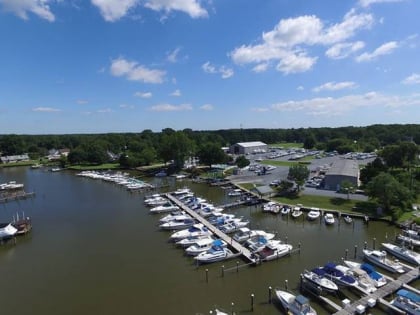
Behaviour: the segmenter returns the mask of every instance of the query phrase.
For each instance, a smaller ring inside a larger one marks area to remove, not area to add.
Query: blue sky
[[[160,132],[163,128],[205,130],[236,128],[279,128],[361,126],[379,123],[420,123],[420,0],[326,0],[318,1],[296,0],[17,0],[0,0],[0,134],[44,134],[122,132],[137,132],[147,129]]]

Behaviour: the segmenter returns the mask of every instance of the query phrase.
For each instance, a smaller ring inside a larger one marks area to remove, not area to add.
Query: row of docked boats
[[[154,187],[154,186],[141,180],[131,177],[130,177],[128,173],[116,172],[103,172],[90,170],[86,170],[76,174],[78,176],[110,182],[120,185],[127,188],[127,190],[133,191],[136,190],[149,189]]]

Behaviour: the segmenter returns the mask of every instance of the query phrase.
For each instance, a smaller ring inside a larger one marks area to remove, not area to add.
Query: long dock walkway
[[[169,193],[165,195],[165,196],[179,207],[190,215],[199,222],[204,225],[219,238],[223,240],[250,262],[255,264],[257,261],[251,251],[236,241],[231,237],[221,231],[207,220],[197,213],[188,207],[176,198]]]
[[[368,305],[368,301],[372,300],[378,301],[383,300],[383,298],[391,294],[399,289],[404,285],[414,280],[419,276],[419,272],[418,268],[415,268],[402,275],[395,280],[389,282],[389,283],[370,294],[363,297],[337,312],[333,315],[342,315],[355,314],[357,311],[357,307],[362,306],[366,308]]]

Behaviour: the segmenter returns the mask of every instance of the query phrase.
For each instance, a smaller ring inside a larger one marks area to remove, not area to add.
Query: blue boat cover
[[[319,276],[323,276],[325,275],[325,271],[323,269],[319,268],[316,268],[312,269],[312,271],[313,272]]]
[[[337,269],[336,270],[336,265],[332,263],[327,263],[323,268],[325,272],[335,277],[343,277],[344,275],[344,273]]]
[[[304,305],[309,303],[309,300],[305,297],[301,295],[297,295],[295,299],[296,302],[301,305]]]
[[[362,263],[361,265],[361,269],[367,272],[368,273],[375,272],[375,268],[371,265],[367,263]]]
[[[415,293],[404,289],[401,289],[397,291],[397,293],[398,295],[406,298],[416,303],[419,303],[420,301],[420,296]]]
[[[213,245],[216,246],[222,246],[223,245],[222,240],[218,239],[217,239],[213,241]]]
[[[347,283],[352,284],[356,282],[356,281],[353,277],[346,275],[345,275],[341,277],[340,280]]]

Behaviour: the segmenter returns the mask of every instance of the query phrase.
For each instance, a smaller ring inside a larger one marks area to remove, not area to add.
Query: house
[[[27,153],[24,154],[18,155],[4,156],[0,158],[2,163],[6,164],[7,163],[13,163],[25,161],[29,161],[30,159]]]

